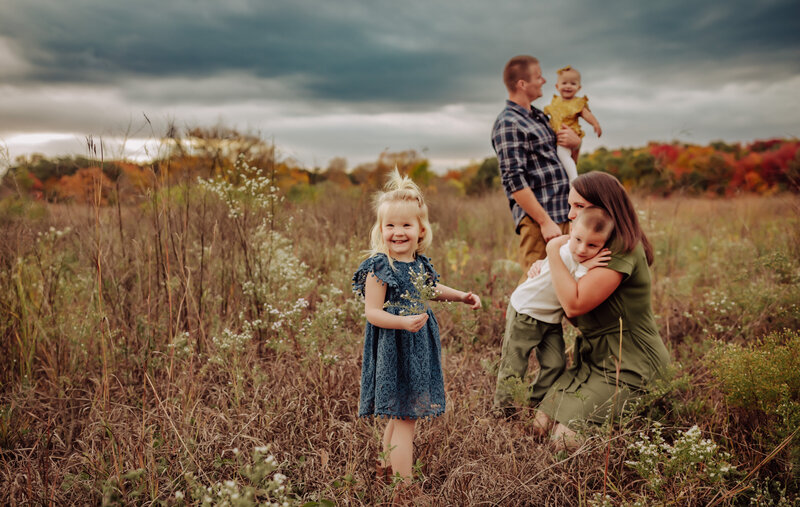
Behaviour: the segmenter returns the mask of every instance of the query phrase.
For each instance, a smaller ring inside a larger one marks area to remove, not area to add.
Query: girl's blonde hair
[[[387,255],[391,266],[392,262],[387,246],[383,240],[381,226],[387,206],[394,204],[403,204],[414,206],[417,210],[417,217],[419,221],[421,230],[420,237],[415,253],[421,253],[432,244],[432,232],[428,214],[428,209],[420,189],[409,177],[401,175],[396,167],[390,174],[383,191],[376,193],[373,204],[376,215],[376,219],[370,234],[370,249],[368,253],[370,257],[380,253]]]

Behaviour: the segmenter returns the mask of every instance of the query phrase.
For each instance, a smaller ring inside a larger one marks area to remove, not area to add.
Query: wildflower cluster
[[[280,331],[287,323],[292,324],[300,321],[300,317],[305,309],[308,308],[308,301],[304,298],[298,298],[289,308],[282,310],[274,307],[268,303],[265,305],[267,310],[274,318],[270,327],[274,331]],[[297,330],[302,333],[305,329],[301,327]]]
[[[773,506],[782,507],[795,507],[800,504],[800,498],[796,497],[793,499],[787,498],[787,485],[782,485],[779,481],[768,478],[762,481],[760,480],[754,480],[749,492],[750,498],[749,505],[755,507]]]
[[[189,333],[184,331],[177,333],[167,345],[168,349],[174,350],[175,356],[182,359],[184,358],[191,357],[194,353],[194,348],[193,343],[188,339],[190,338]]]
[[[70,227],[66,227],[60,230],[52,226],[46,231],[40,231],[37,235],[37,242],[53,242],[58,239],[70,233],[72,229]]]
[[[242,280],[242,292],[261,308],[263,329],[275,326],[271,331],[277,331],[296,319],[298,307],[292,302],[298,301],[297,294],[306,294],[314,282],[308,275],[308,266],[294,254],[292,242],[277,231],[269,230],[268,224],[262,222],[248,238],[253,247],[252,257],[254,261],[248,270],[241,266],[239,274]],[[287,308],[287,302],[293,305]]]
[[[234,357],[243,353],[247,344],[253,339],[253,332],[252,325],[246,321],[243,329],[239,334],[227,328],[223,329],[220,335],[216,335],[211,339],[215,347],[215,353],[209,356],[209,362],[221,365],[227,365],[230,357]]]
[[[679,479],[683,482],[720,482],[735,469],[729,462],[731,457],[729,453],[719,450],[718,445],[709,439],[703,439],[701,431],[698,426],[694,426],[679,435],[672,446],[662,437],[662,426],[655,422],[649,434],[641,431],[638,435],[638,440],[629,445],[627,449],[634,453],[635,459],[626,461],[625,464],[634,469],[647,481],[647,486],[658,493],[666,479],[673,478]]]
[[[399,308],[401,315],[414,315],[424,313],[427,308],[427,301],[435,299],[438,293],[431,283],[429,275],[422,267],[418,273],[412,267],[410,270],[410,280],[413,286],[413,292],[408,290],[400,296],[403,302],[386,302],[383,308]]]
[[[275,186],[270,178],[263,174],[262,169],[250,166],[242,154],[235,162],[234,169],[227,174],[213,179],[197,178],[200,186],[217,195],[228,207],[228,217],[234,219],[241,218],[245,214],[247,209],[251,208],[270,211],[275,204],[279,203],[282,199],[278,194],[279,189]],[[230,180],[239,180],[236,183]]]
[[[735,332],[741,324],[742,313],[739,309],[737,303],[730,298],[728,294],[715,290],[710,290],[694,310],[683,310],[682,317],[692,320],[699,326],[704,334],[720,336]]]
[[[707,323],[710,326],[703,329],[705,333],[713,332],[719,334],[732,331],[732,325],[726,325],[726,323],[731,321],[737,310],[736,304],[725,294],[712,289],[706,297],[704,304]],[[701,314],[704,310],[700,310]]]
[[[289,339],[304,335],[311,320],[307,315],[306,311],[309,305],[308,300],[302,297],[293,301],[275,302],[278,306],[274,306],[269,302],[264,304],[264,314],[266,321],[259,320],[254,323],[262,328],[268,329],[271,336],[266,343],[269,347],[279,351],[283,349]]]
[[[206,506],[228,506],[247,507],[254,506],[285,507],[293,506],[299,503],[291,491],[287,476],[278,471],[279,465],[267,446],[261,446],[254,449],[250,463],[243,464],[241,454],[238,449],[231,450],[240,466],[239,471],[240,479],[247,479],[241,484],[235,480],[220,481],[212,485],[205,485],[196,478],[193,473],[189,472],[184,475],[187,486],[188,493],[195,504]],[[175,495],[176,500],[182,504],[186,494],[179,490]]]

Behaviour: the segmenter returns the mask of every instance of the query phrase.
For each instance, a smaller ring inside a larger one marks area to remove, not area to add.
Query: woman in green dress
[[[594,268],[577,281],[569,273],[557,252],[569,236],[553,239],[546,245],[553,283],[566,316],[576,323],[581,333],[575,343],[573,365],[558,378],[538,407],[535,422],[535,431],[543,435],[552,429],[552,436],[558,447],[572,448],[580,444],[574,429],[583,422],[602,424],[611,415],[620,415],[627,403],[642,395],[652,381],[662,373],[669,362],[669,353],[660,337],[651,306],[651,281],[649,267],[653,260],[653,248],[641,228],[631,200],[624,188],[614,176],[600,172],[588,172],[573,180],[569,198],[571,221],[583,208],[600,207],[606,210],[614,220],[614,231],[607,244],[613,254],[607,266]]]

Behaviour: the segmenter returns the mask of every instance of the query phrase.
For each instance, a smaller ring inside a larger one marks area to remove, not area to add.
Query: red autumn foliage
[[[800,192],[800,140],[772,139],[758,141],[746,145],[715,142],[708,146],[674,143],[651,143],[645,148],[628,149],[609,151],[601,148],[590,154],[582,156],[579,163],[579,172],[598,170],[609,172],[618,177],[626,187],[665,195],[675,192],[694,194],[729,195],[744,192],[763,194],[785,191]]]

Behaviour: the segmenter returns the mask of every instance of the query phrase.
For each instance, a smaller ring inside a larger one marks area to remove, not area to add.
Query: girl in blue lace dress
[[[417,184],[394,169],[383,192],[379,192],[375,200],[376,221],[371,232],[370,256],[360,265],[353,278],[354,291],[364,296],[367,322],[362,367],[359,416],[379,416],[388,418],[382,441],[383,452],[376,467],[380,478],[385,480],[390,471],[401,476],[406,484],[410,484],[413,459],[413,438],[416,419],[441,415],[445,409],[445,396],[442,372],[439,329],[434,314],[421,299],[464,302],[474,309],[481,308],[480,298],[474,294],[453,289],[438,283],[438,276],[430,261],[422,252],[431,244],[432,236],[427,207]]]

